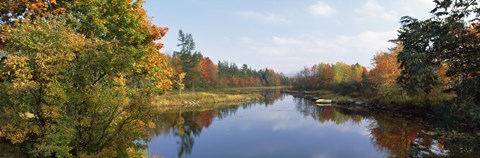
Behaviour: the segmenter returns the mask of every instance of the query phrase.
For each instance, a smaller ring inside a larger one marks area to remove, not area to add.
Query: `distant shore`
[[[220,106],[224,106],[237,105],[256,102],[264,99],[264,97],[259,93],[264,90],[275,89],[280,89],[287,87],[254,87],[232,88],[218,89],[206,91],[200,91],[194,92],[187,90],[181,92],[177,91],[173,91],[167,94],[160,96],[156,97],[154,101],[154,105],[159,108],[160,111],[165,111],[185,109],[194,109],[215,107]]]

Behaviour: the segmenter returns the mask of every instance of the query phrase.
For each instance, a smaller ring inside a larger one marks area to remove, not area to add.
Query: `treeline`
[[[342,62],[338,62],[333,64],[325,63],[316,64],[310,67],[305,67],[302,71],[298,72],[293,81],[293,85],[295,89],[313,90],[318,89],[327,89],[335,91],[344,94],[346,94],[354,91],[359,92],[363,85],[362,84],[363,81],[367,81],[368,73],[367,69],[359,64],[348,65],[348,64]]]
[[[432,70],[438,78],[438,84],[432,87],[430,91],[420,91],[412,92],[404,88],[400,80],[402,69],[398,60],[399,53],[403,51],[402,45],[398,45],[387,52],[380,52],[376,54],[372,60],[373,68],[368,71],[364,66],[357,64],[350,65],[340,62],[333,64],[324,63],[316,64],[310,67],[305,67],[302,71],[298,72],[293,81],[294,88],[301,90],[306,90],[327,89],[343,95],[359,96],[369,98],[373,101],[386,105],[399,104],[424,104],[426,101],[439,102],[453,98],[452,93],[443,92],[448,89],[448,83],[450,82],[450,78],[446,76],[446,65],[444,65]]]
[[[259,70],[253,69],[244,63],[240,68],[237,64],[224,61],[218,61],[218,64],[214,64],[209,57],[204,57],[200,52],[195,50],[195,44],[191,33],[184,33],[181,29],[179,32],[179,43],[180,51],[174,51],[169,58],[170,63],[175,71],[178,81],[175,87],[180,90],[185,88],[194,90],[199,88],[200,90],[207,89],[233,87],[260,86],[275,86],[286,85],[289,83],[289,79],[281,73],[277,73],[272,69],[267,68]]]

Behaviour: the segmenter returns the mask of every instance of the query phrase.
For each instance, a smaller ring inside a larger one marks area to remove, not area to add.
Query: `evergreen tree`
[[[181,29],[179,32],[179,37],[178,39],[180,43],[176,45],[180,47],[180,51],[175,51],[173,56],[175,57],[173,58],[179,58],[180,65],[182,70],[182,72],[186,73],[185,80],[185,84],[187,88],[191,88],[194,92],[195,90],[195,83],[199,81],[201,78],[201,60],[203,59],[203,55],[199,52],[195,50],[195,43],[193,40],[193,36],[189,33],[184,33]]]

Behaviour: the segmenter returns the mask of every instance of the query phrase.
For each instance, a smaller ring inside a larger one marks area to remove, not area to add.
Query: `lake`
[[[445,141],[434,136],[428,127],[419,120],[393,116],[385,114],[372,114],[366,111],[355,111],[330,107],[318,107],[313,102],[297,97],[277,92],[269,93],[265,100],[261,102],[237,106],[232,106],[195,111],[180,111],[165,113],[158,116],[157,128],[150,130],[152,136],[148,150],[149,154],[165,158],[184,157],[212,158],[216,157],[235,158],[257,157],[261,158],[268,157],[280,158],[285,157],[320,158],[341,157],[403,157],[427,155],[435,155],[439,156],[446,155],[448,151],[445,147]]]

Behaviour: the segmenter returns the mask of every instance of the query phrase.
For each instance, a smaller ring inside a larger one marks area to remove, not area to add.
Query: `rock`
[[[323,99],[319,99],[315,101],[317,104],[331,104],[332,102],[332,100]]]

